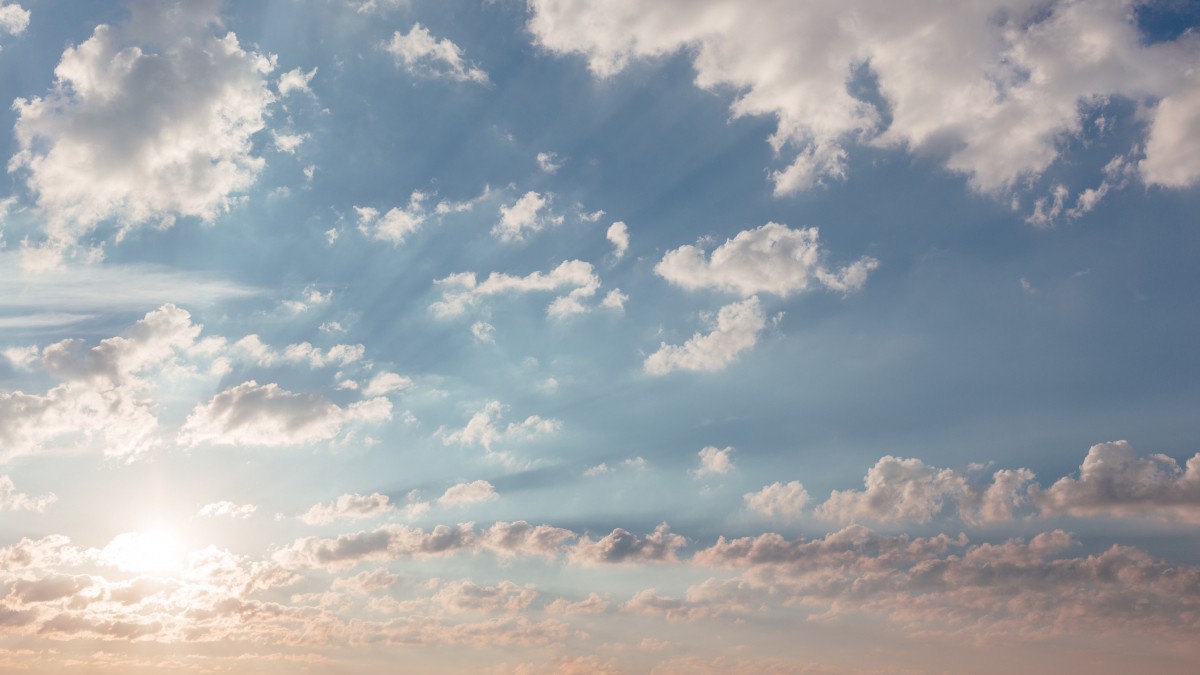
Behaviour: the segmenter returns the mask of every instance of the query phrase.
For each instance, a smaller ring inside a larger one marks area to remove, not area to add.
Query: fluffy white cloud
[[[1162,113],[1162,140],[1188,138],[1182,133],[1198,108],[1190,73],[1195,68],[1194,31],[1167,43],[1145,44],[1135,24],[1133,2],[1126,0],[990,0],[970,3],[901,5],[873,0],[798,5],[780,0],[666,0],[649,7],[627,0],[588,2],[532,0],[528,27],[539,45],[559,53],[582,53],[597,76],[611,76],[635,58],[660,56],[686,50],[696,70],[696,86],[739,92],[732,104],[733,115],[773,115],[779,124],[770,141],[776,151],[794,155],[789,167],[771,173],[778,195],[804,189],[846,176],[846,144],[864,142],[938,156],[950,170],[967,174],[972,186],[981,191],[998,191],[1045,170],[1058,156],[1060,139],[1082,131],[1081,107],[1112,96],[1169,101]],[[1157,141],[1148,151],[1146,175],[1151,182],[1195,181],[1195,161]],[[868,77],[876,83],[883,106],[855,92]],[[1183,159],[1183,168],[1168,168],[1174,156]]]
[[[399,375],[395,373],[385,372],[376,373],[363,389],[363,396],[379,396],[407,389],[412,386],[413,382],[409,377]]]
[[[376,423],[391,419],[391,403],[383,397],[360,401],[343,409],[317,395],[292,393],[273,383],[261,385],[251,380],[216,394],[209,402],[197,406],[188,416],[179,434],[178,443],[189,447],[205,443],[221,445],[256,446],[280,446],[308,444],[335,438],[346,424],[355,422]]]
[[[751,348],[757,343],[758,334],[766,326],[766,318],[756,296],[740,302],[728,305],[719,309],[716,324],[709,334],[696,333],[682,345],[672,345],[662,342],[659,349],[645,359],[643,366],[645,371],[652,375],[664,375],[676,370],[699,371],[716,371],[725,368],[738,354]]]
[[[461,483],[448,488],[438,500],[439,504],[445,506],[460,506],[494,500],[500,498],[491,483],[483,480],[477,480],[470,483]]]
[[[743,496],[748,509],[764,516],[788,518],[798,516],[811,498],[803,486],[799,481],[791,481],[785,484],[778,482],[765,486],[757,492],[747,493]]]
[[[620,313],[624,311],[624,304],[629,300],[629,296],[621,292],[620,289],[613,289],[605,295],[600,304],[602,308],[611,310]]]
[[[1145,149],[1145,158],[1137,165],[1146,183],[1172,188],[1180,188],[1194,185],[1200,178],[1200,76],[1193,75],[1188,86],[1162,99],[1154,110]]]
[[[24,493],[17,492],[13,480],[7,475],[0,475],[0,511],[20,511],[24,510],[38,512],[42,512],[50,505],[57,501],[57,496],[52,493],[34,497]]]
[[[364,234],[378,240],[386,241],[399,245],[421,228],[428,216],[424,203],[428,195],[417,190],[411,193],[408,205],[402,208],[398,207],[392,208],[381,217],[378,210],[371,207],[353,207],[358,215],[358,229]]]
[[[628,250],[630,239],[627,225],[621,221],[615,221],[609,228],[606,233],[607,240],[612,243],[614,248],[613,253],[614,258],[618,260],[622,259]]]
[[[253,504],[238,504],[225,500],[220,501],[208,504],[200,508],[196,515],[203,517],[226,517],[240,519],[248,519],[256,512],[258,507]]]
[[[389,498],[385,495],[378,493],[373,493],[369,495],[349,494],[341,495],[335,500],[328,504],[315,504],[305,513],[300,516],[301,521],[311,525],[320,525],[343,519],[360,519],[376,517],[394,511],[395,507],[389,503]]]
[[[482,409],[473,414],[464,428],[453,431],[439,429],[438,433],[445,445],[457,444],[465,446],[481,445],[491,455],[493,444],[504,441],[531,438],[557,432],[562,427],[562,421],[552,418],[546,419],[534,414],[519,422],[511,422],[506,425],[501,425],[501,419],[510,407],[494,400],[486,403]],[[501,458],[507,457],[501,454]]]
[[[667,252],[655,268],[655,272],[673,284],[688,290],[712,288],[749,296],[759,293],[770,293],[783,297],[806,291],[815,285],[831,290],[846,293],[861,289],[869,274],[879,264],[874,258],[864,257],[845,267],[831,270],[824,265],[825,251],[820,245],[818,228],[790,229],[783,225],[771,222],[758,228],[743,231],[714,250],[709,258],[698,246],[687,245]]]
[[[494,272],[480,282],[473,272],[458,273],[436,280],[435,284],[443,287],[442,299],[431,304],[429,308],[434,315],[443,318],[460,316],[483,299],[494,295],[557,291],[561,289],[572,288],[567,294],[557,297],[548,308],[548,315],[560,317],[585,310],[581,300],[595,295],[600,286],[600,281],[591,264],[577,260],[569,260],[560,264],[548,273],[535,272],[523,277]]]
[[[957,471],[928,466],[918,459],[907,459],[884,456],[869,470],[864,480],[866,490],[834,490],[828,500],[817,508],[815,513],[818,517],[847,522],[863,519],[882,521],[900,520],[925,523],[942,510],[946,498],[962,494],[966,488],[966,480]]]
[[[0,456],[7,458],[52,449],[88,449],[101,444],[107,456],[131,460],[157,445],[158,422],[150,401],[145,395],[153,380],[146,375],[191,374],[194,368],[187,361],[192,357],[213,356],[225,343],[219,338],[198,339],[202,326],[192,323],[190,313],[170,304],[148,313],[121,336],[106,338],[90,349],[82,340],[68,339],[47,346],[43,349],[21,350],[19,356],[26,367],[38,362],[49,375],[63,382],[42,395],[0,391]]]
[[[30,12],[17,3],[4,3],[0,5],[0,33],[5,33],[9,35],[20,35],[28,26],[30,18]]]
[[[698,477],[709,475],[724,475],[733,469],[734,465],[732,457],[734,450],[731,446],[720,450],[712,445],[702,449],[697,453],[699,458],[699,466],[693,473]]]
[[[562,225],[564,216],[552,214],[549,207],[552,195],[543,195],[533,191],[529,191],[511,204],[499,206],[500,221],[491,229],[491,234],[501,241],[507,243],[523,241],[529,233],[536,233],[548,227]]]
[[[1029,493],[1042,516],[1070,515],[1075,516],[1105,515],[1122,517],[1144,516],[1156,519],[1175,519],[1200,523],[1200,453],[1190,458],[1182,469],[1173,458],[1157,454],[1138,457],[1130,444],[1122,440],[1092,446],[1080,467],[1078,478],[1062,477],[1045,490],[1033,485]]]
[[[410,74],[459,81],[471,81],[482,84],[487,83],[488,79],[487,73],[473,64],[464,60],[461,48],[450,40],[445,38],[438,40],[424,27],[419,23],[415,23],[406,35],[398,31],[394,33],[390,42],[384,45],[384,49],[395,57],[397,64],[403,64]]]
[[[123,232],[142,223],[169,224],[179,215],[211,221],[236,203],[238,194],[250,189],[265,162],[252,153],[251,136],[264,128],[268,107],[273,101],[265,76],[274,68],[269,57],[242,48],[233,32],[216,37],[210,29],[219,25],[216,2],[151,2],[144,0],[132,3],[132,18],[123,26],[98,25],[89,39],[65,50],[55,71],[56,83],[47,95],[14,102],[18,118],[14,128],[18,150],[9,163],[10,170],[20,172],[46,216],[47,243],[54,251],[69,247],[109,218],[117,221]]]
[[[324,351],[306,342],[288,345],[283,352],[283,359],[292,362],[306,362],[314,368],[320,368],[330,365],[346,366],[360,360],[365,352],[365,347],[361,344],[337,344]]]
[[[276,87],[280,96],[286,96],[293,91],[312,94],[310,83],[316,74],[318,69],[314,67],[312,70],[306,73],[301,68],[296,68],[290,71],[284,73],[278,78]]]

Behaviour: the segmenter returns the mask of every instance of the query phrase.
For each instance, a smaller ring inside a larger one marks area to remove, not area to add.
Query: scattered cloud
[[[820,246],[818,228],[794,229],[775,223],[768,223],[758,228],[743,231],[714,250],[709,257],[700,247],[688,245],[667,252],[655,268],[656,273],[675,285],[688,290],[711,288],[739,294],[745,297],[760,293],[769,293],[782,297],[807,291],[816,286],[843,293],[859,290],[865,283],[870,272],[877,268],[878,262],[874,258],[864,257],[847,266],[831,270],[824,265],[825,250]]]
[[[248,519],[256,512],[258,507],[253,504],[238,504],[228,501],[223,500],[205,505],[198,510],[197,515],[203,517],[227,517],[237,519]]]
[[[151,3],[133,3],[130,21],[117,25],[100,24],[83,44],[67,46],[56,69],[56,85],[44,96],[15,100],[17,151],[8,166],[24,180],[45,216],[45,246],[54,252],[70,248],[108,219],[118,223],[118,240],[132,228],[148,223],[164,228],[178,217],[194,217],[209,222],[230,209],[253,184],[265,161],[253,153],[252,135],[265,127],[268,108],[274,99],[264,79],[273,67],[270,57],[243,49],[233,32],[214,37],[210,28],[219,24],[215,2],[172,3],[170,13]]]
[[[766,318],[756,296],[740,302],[727,305],[719,310],[715,324],[709,334],[696,333],[682,345],[672,345],[662,342],[659,349],[645,359],[643,366],[647,373],[653,375],[665,375],[676,370],[693,371],[718,371],[724,369],[741,353],[753,347],[757,342],[759,332],[766,326]]]
[[[523,241],[529,234],[539,232],[548,227],[553,227],[563,224],[564,216],[554,214],[550,209],[552,195],[529,191],[512,203],[499,206],[500,221],[491,229],[491,234],[502,242],[509,243]]]
[[[483,480],[477,480],[470,483],[461,483],[448,488],[438,500],[438,504],[445,506],[461,506],[494,500],[499,498],[491,483]]]
[[[306,73],[299,67],[284,73],[278,78],[276,86],[279,96],[283,97],[288,95],[293,92],[298,92],[312,95],[310,84],[312,80],[319,70],[315,67]]]
[[[615,221],[609,228],[606,233],[607,238],[614,246],[613,255],[614,259],[619,260],[623,258],[629,248],[630,238],[628,228],[624,222],[620,221]]]
[[[734,467],[732,456],[735,448],[729,447],[720,450],[714,446],[709,446],[702,449],[697,453],[699,458],[699,467],[693,472],[696,477],[711,475],[723,475],[729,473]]]
[[[315,504],[306,512],[300,516],[300,520],[309,525],[324,525],[338,520],[374,518],[395,511],[395,507],[389,503],[389,498],[385,495],[378,493],[373,493],[369,495],[351,494],[341,495],[335,500],[328,504]]]
[[[786,519],[798,516],[809,501],[810,497],[808,493],[799,481],[791,481],[785,484],[777,481],[756,492],[746,493],[744,497],[747,509],[768,518],[777,517]]]
[[[410,74],[429,78],[485,84],[489,81],[487,73],[475,65],[464,60],[461,48],[449,39],[445,38],[438,40],[421,23],[415,23],[406,35],[396,31],[389,42],[383,46],[384,50],[393,55],[398,65],[403,65]]]
[[[555,173],[562,167],[563,163],[556,153],[552,152],[539,152],[536,156],[537,163],[540,170],[546,173],[551,174]]]
[[[58,498],[54,493],[49,493],[35,497],[16,491],[15,485],[10,476],[6,475],[0,475],[0,511],[31,511],[40,513],[45,511],[47,507],[56,502]]]
[[[594,295],[600,286],[600,280],[591,264],[578,260],[569,260],[560,264],[548,273],[534,272],[524,277],[495,272],[491,273],[482,281],[478,281],[475,272],[457,273],[435,281],[436,285],[442,287],[442,299],[431,304],[429,309],[438,318],[453,318],[461,315],[485,298],[497,295],[557,291],[568,288],[572,289],[566,295],[558,296],[551,304],[547,311],[550,316],[562,317],[585,310],[582,300]]]

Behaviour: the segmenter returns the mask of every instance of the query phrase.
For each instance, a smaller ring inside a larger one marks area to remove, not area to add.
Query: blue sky
[[[1197,307],[1200,187],[1200,13],[1183,2],[993,0],[950,9],[940,3],[638,2],[320,0],[70,3],[0,3],[1,121],[0,213],[0,666],[37,672],[392,672],[398,658],[420,672],[1164,672],[1193,672],[1200,596]]]

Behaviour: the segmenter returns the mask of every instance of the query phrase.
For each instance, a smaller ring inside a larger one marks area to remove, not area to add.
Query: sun
[[[105,562],[125,571],[140,573],[171,573],[180,571],[183,566],[183,551],[175,537],[162,529],[138,532],[128,532],[117,535],[101,552],[101,559]]]

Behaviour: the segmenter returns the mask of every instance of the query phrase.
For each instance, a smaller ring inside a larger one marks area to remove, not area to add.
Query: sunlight
[[[169,573],[181,571],[183,564],[182,550],[176,538],[169,533],[161,530],[122,533],[113,539],[102,551],[100,559],[125,571],[140,573]]]

